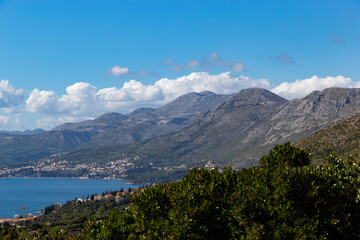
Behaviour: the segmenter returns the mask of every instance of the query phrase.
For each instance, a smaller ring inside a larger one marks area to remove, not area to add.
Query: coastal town
[[[114,179],[124,179],[126,176],[125,171],[129,169],[134,168],[134,163],[130,162],[128,158],[120,159],[115,161],[111,161],[105,164],[93,163],[87,163],[71,164],[66,160],[54,161],[52,157],[47,158],[43,159],[24,165],[18,166],[9,166],[0,168],[0,177],[70,177],[91,178]]]
[[[61,156],[61,154],[54,154],[52,156],[35,161],[20,165],[0,167],[0,178],[19,177],[74,177],[84,179],[120,179],[122,180],[127,179],[126,171],[138,167],[141,159],[140,156],[128,157],[105,163],[97,162],[87,162],[75,163],[64,158],[56,158]],[[157,166],[150,161],[147,163],[149,168],[152,168],[158,171],[171,171],[175,169],[187,169],[187,165],[183,164],[176,166]],[[211,160],[204,163],[203,167],[207,169],[219,168],[215,161]]]

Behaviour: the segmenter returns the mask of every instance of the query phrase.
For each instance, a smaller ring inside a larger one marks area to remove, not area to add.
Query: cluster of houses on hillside
[[[120,159],[115,161],[111,161],[105,164],[91,163],[73,164],[68,162],[67,160],[55,161],[50,157],[35,162],[29,163],[29,165],[18,166],[14,167],[5,167],[0,169],[0,177],[21,177],[26,176],[30,177],[59,176],[63,176],[62,173],[70,174],[69,176],[65,174],[65,177],[74,176],[85,178],[93,178],[116,179],[121,179],[125,177],[124,172],[128,169],[134,168],[134,163],[130,162],[128,158]]]
[[[111,200],[115,199],[118,202],[124,200],[127,195],[129,196],[140,190],[141,191],[145,190],[143,189],[145,188],[138,188],[131,190],[132,189],[127,190],[119,191],[121,192],[116,192],[114,195],[110,193],[104,194],[100,194],[92,196],[91,197],[86,199],[84,198],[78,198],[77,197],[76,202],[82,203],[87,201],[106,200]]]

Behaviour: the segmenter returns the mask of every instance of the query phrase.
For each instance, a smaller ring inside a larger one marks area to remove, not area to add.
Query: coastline
[[[11,218],[16,214],[22,214],[22,210],[18,208],[24,206],[29,207],[26,212],[34,213],[57,202],[64,204],[68,201],[78,198],[85,197],[88,195],[98,194],[103,192],[116,190],[141,187],[139,185],[133,184],[117,179],[81,179],[78,177],[15,177],[0,178],[0,188],[2,193],[0,196],[0,219]],[[105,180],[113,180],[111,181],[103,181]]]
[[[33,178],[31,179],[40,178],[45,178],[54,179],[58,178],[63,179],[61,178],[65,179],[70,178],[68,179],[73,179],[90,180],[117,180],[127,182],[125,179],[115,178],[97,178],[79,177],[37,177],[19,176],[8,176],[4,177],[0,176],[0,179],[8,179],[25,178]],[[126,184],[134,185],[135,184],[130,182]],[[136,185],[138,185],[137,183]]]

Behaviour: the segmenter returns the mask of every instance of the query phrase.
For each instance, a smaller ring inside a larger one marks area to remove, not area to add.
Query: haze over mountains
[[[4,133],[16,135],[32,135],[44,132],[46,131],[43,129],[38,128],[33,130],[17,131],[5,131],[7,130],[0,131],[0,133]]]

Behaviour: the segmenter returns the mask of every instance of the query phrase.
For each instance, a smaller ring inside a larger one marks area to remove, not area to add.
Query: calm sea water
[[[23,209],[19,208],[25,206],[30,209],[26,209],[26,213],[33,213],[57,202],[65,203],[69,200],[74,200],[75,198],[82,197],[86,198],[88,195],[110,191],[116,191],[122,188],[127,189],[130,187],[133,188],[139,187],[136,185],[129,185],[125,182],[120,180],[102,180],[88,179],[66,178],[13,178],[1,179],[0,177],[0,219],[7,218],[12,218],[16,214],[23,215]]]

